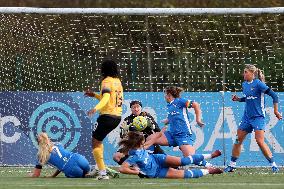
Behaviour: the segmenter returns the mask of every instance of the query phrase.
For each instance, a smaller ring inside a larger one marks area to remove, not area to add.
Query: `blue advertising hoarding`
[[[53,141],[62,143],[70,151],[77,152],[85,156],[93,164],[95,163],[92,156],[91,141],[91,133],[98,114],[90,118],[85,113],[99,102],[92,98],[84,97],[83,93],[79,92],[0,92],[0,164],[5,165],[31,165],[36,161],[37,145],[35,138],[37,134],[43,131],[47,132]],[[224,155],[211,162],[217,165],[224,165],[224,161],[229,161],[233,144],[236,137],[236,131],[242,117],[244,109],[244,103],[232,102],[230,92],[223,93],[217,92],[184,92],[183,97],[199,102],[202,110],[202,118],[205,124],[204,128],[197,127],[194,117],[194,111],[190,108],[190,120],[195,140],[194,146],[196,147],[198,153],[209,153],[216,149],[222,150]],[[141,101],[143,105],[143,109],[153,115],[160,127],[164,126],[161,122],[167,115],[164,94],[160,92],[126,92],[124,97],[123,118],[130,114],[130,109],[129,104],[131,100],[137,99]],[[267,143],[272,150],[276,161],[280,165],[284,165],[284,132],[283,121],[278,121],[274,115],[272,102],[269,96],[266,99],[266,126],[265,139]],[[268,165],[267,161],[262,154],[254,139],[254,135],[252,134],[247,136],[242,149],[242,153],[238,165],[243,166],[264,166]],[[117,144],[119,140],[119,128],[117,128],[104,140],[105,158],[107,165],[116,165],[112,159],[112,155],[117,149]],[[181,156],[181,152],[177,148],[163,147],[168,154]],[[283,102],[284,93],[279,93],[280,103]]]

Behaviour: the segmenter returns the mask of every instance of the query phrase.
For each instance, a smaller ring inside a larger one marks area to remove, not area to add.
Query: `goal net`
[[[260,9],[247,9],[239,11],[238,9],[204,9],[142,9],[126,9],[118,13],[113,9],[36,9],[6,8],[0,10],[0,108],[0,151],[0,164],[30,164],[36,153],[35,136],[42,131],[47,131],[54,141],[63,143],[68,149],[84,154],[91,162],[91,132],[97,116],[88,119],[86,112],[98,102],[84,97],[82,91],[89,88],[99,92],[100,74],[100,64],[107,58],[115,59],[119,64],[120,76],[125,92],[124,117],[130,114],[129,103],[131,99],[140,99],[145,110],[153,114],[158,123],[163,127],[160,121],[166,117],[166,103],[163,98],[163,90],[166,86],[175,85],[185,88],[184,97],[200,102],[206,127],[202,130],[197,127],[192,113],[191,122],[196,139],[195,146],[198,152],[205,153],[217,148],[224,151],[225,157],[213,163],[221,165],[229,159],[237,128],[244,110],[243,104],[230,102],[232,91],[241,96],[242,75],[245,64],[253,64],[264,71],[267,85],[278,93],[280,101],[280,110],[283,111],[284,91],[284,42],[284,12],[282,8]],[[284,147],[283,122],[277,121],[273,116],[271,98],[267,97],[267,124],[266,141],[274,153],[277,161],[282,165],[284,164]],[[253,134],[244,145],[241,165],[267,165],[266,161],[253,139]],[[112,164],[112,154],[116,149],[118,128],[107,138],[105,157],[108,164]],[[179,154],[178,149],[166,148],[167,153]]]

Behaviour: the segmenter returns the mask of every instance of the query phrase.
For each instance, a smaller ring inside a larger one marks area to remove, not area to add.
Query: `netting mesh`
[[[184,97],[200,102],[206,126],[203,130],[196,126],[193,114],[190,121],[197,139],[197,147],[207,152],[216,147],[224,149],[224,162],[220,161],[217,165],[222,165],[230,155],[237,125],[240,121],[243,114],[244,104],[234,104],[230,101],[231,93],[210,93],[220,91],[237,91],[240,95],[244,64],[254,64],[265,72],[267,85],[277,92],[284,92],[283,62],[284,58],[284,14],[237,15],[153,16],[112,16],[85,14],[0,14],[0,111],[0,135],[0,165],[16,156],[24,164],[28,164],[36,152],[23,156],[22,152],[27,148],[35,150],[29,136],[35,136],[37,131],[48,131],[52,139],[64,141],[69,144],[73,141],[78,142],[71,147],[80,153],[91,152],[91,130],[96,117],[88,118],[85,113],[92,108],[96,102],[92,99],[85,99],[82,93],[72,93],[89,88],[99,92],[99,84],[101,80],[100,67],[103,60],[107,58],[115,59],[119,63],[120,75],[125,92],[136,92],[134,93],[125,93],[124,111],[123,118],[130,114],[129,103],[131,99],[138,99],[142,100],[144,108],[148,108],[160,124],[162,119],[166,117],[166,104],[161,93],[138,93],[142,92],[162,92],[166,86],[175,85],[183,87],[185,91],[201,93],[185,93]],[[278,153],[277,160],[283,165],[283,126],[278,123],[270,108],[269,129],[275,126],[276,130],[271,129],[276,142],[270,146],[274,152]],[[267,162],[251,138],[252,145],[246,145],[245,150],[249,151],[244,159],[250,163],[255,161],[254,156],[258,161]],[[107,141],[112,145],[119,140],[118,128]],[[17,132],[26,134],[21,136],[20,143],[13,137],[14,142],[4,141]],[[105,158],[109,164],[115,151],[112,146],[105,149],[109,153]],[[283,109],[283,93],[279,93],[280,105],[279,110]],[[17,164],[18,161],[8,161],[8,164]],[[77,125],[72,122],[72,115],[77,121]],[[88,153],[88,159],[93,160],[91,153]],[[165,152],[172,153],[172,147]],[[30,118],[35,118],[31,125]],[[216,137],[211,143],[211,136]]]
[[[115,58],[119,62],[121,77],[126,91],[161,91],[166,85],[178,85],[183,87],[188,91],[219,91],[224,89],[224,85],[230,90],[240,90],[241,86],[244,64],[251,63],[264,70],[268,85],[277,91],[283,91],[283,68],[284,50],[283,46],[284,18],[283,14],[279,15],[270,14],[254,15],[210,15],[188,16],[105,16],[85,14],[77,15],[13,14],[1,14],[0,21],[1,28],[0,47],[0,67],[1,91],[21,90],[28,91],[80,91],[90,86],[99,87],[93,83],[99,83],[100,79],[99,67],[103,59],[107,57]]]

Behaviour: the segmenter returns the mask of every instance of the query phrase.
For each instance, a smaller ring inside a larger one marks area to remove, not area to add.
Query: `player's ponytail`
[[[50,157],[50,153],[53,146],[53,144],[50,140],[47,134],[45,133],[40,133],[38,137],[38,146],[39,144],[37,156],[38,156],[39,163],[42,165],[46,164]]]
[[[260,81],[265,82],[265,77],[263,71],[257,68],[257,71],[255,73],[256,79],[257,77]]]

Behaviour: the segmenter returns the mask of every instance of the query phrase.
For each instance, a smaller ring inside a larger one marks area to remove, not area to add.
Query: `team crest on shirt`
[[[253,87],[251,87],[251,91],[252,91],[256,88]]]

